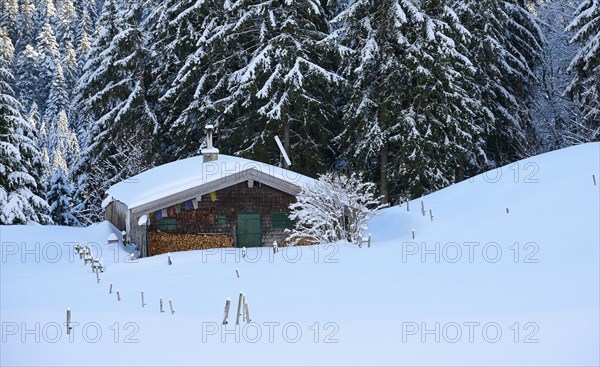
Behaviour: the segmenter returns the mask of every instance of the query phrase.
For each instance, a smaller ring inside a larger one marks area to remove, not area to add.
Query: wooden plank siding
[[[295,201],[295,196],[289,193],[281,191],[264,184],[253,184],[252,180],[235,184],[231,186],[222,188],[216,191],[216,198],[214,202],[210,193],[200,196],[197,209],[186,209],[182,202],[178,214],[170,208],[168,216],[162,218],[174,218],[177,222],[177,228],[172,232],[181,233],[200,234],[204,233],[225,234],[231,236],[237,242],[237,213],[259,213],[261,217],[262,239],[263,245],[270,245],[274,241],[282,241],[285,237],[284,229],[273,228],[271,221],[272,213],[289,213],[289,204]],[[149,214],[150,224],[148,229],[150,232],[159,230],[159,222],[154,211]],[[133,215],[131,219],[133,224],[140,215]]]
[[[110,222],[121,231],[127,229],[128,209],[126,205],[120,201],[114,200],[105,208],[105,219]]]

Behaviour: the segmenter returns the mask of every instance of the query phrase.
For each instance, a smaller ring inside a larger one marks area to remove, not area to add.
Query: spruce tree
[[[74,172],[79,189],[86,192],[77,192],[78,197],[95,211],[95,218],[99,218],[99,209],[105,190],[111,185],[124,178],[121,172],[110,172],[113,165],[112,159],[126,150],[124,143],[128,142],[139,146],[144,152],[145,164],[149,164],[152,158],[149,154],[152,148],[148,135],[156,123],[155,116],[146,99],[145,74],[145,52],[141,47],[141,35],[138,22],[140,7],[131,1],[120,12],[113,0],[106,0],[98,22],[99,30],[89,53],[84,72],[79,81],[75,103],[79,118],[90,124],[83,129],[89,132],[83,144],[81,160],[75,165]],[[102,179],[90,180],[92,172],[96,168],[105,173]],[[127,175],[135,174],[144,169],[146,165],[128,168]]]
[[[39,63],[39,55],[33,46],[28,44],[24,48],[17,56],[16,67],[16,91],[20,101],[25,105],[29,106],[39,100],[37,93],[39,86],[39,80],[37,70]]]
[[[161,54],[164,58],[155,60],[152,70],[152,84],[149,88],[150,92],[157,101],[157,112],[163,122],[160,127],[160,132],[165,139],[161,147],[164,158],[185,157],[198,153],[205,133],[204,125],[210,123],[219,127],[222,116],[214,101],[223,97],[227,86],[226,77],[232,64],[229,51],[225,48],[222,32],[224,12],[223,3],[211,0],[202,2],[190,1],[167,1],[160,5],[156,13],[146,19],[145,23],[150,29],[149,47],[154,54]],[[225,152],[224,146],[219,147]]]
[[[66,46],[66,42],[75,42],[77,38],[77,32],[78,22],[76,10],[72,0],[62,0],[60,8],[58,14],[57,37],[61,45]]]
[[[415,129],[402,129],[402,120],[406,120],[403,125],[411,125],[411,115],[403,113],[403,92],[406,88],[402,83],[404,55],[410,45],[406,33],[413,28],[422,29],[425,19],[423,13],[416,3],[411,0],[387,0],[379,2],[368,0],[360,0],[352,3],[333,20],[336,29],[332,36],[342,45],[340,51],[343,57],[343,72],[349,83],[346,103],[343,109],[343,124],[345,128],[336,141],[348,162],[357,162],[355,169],[366,169],[370,179],[379,181],[379,190],[385,201],[390,199],[389,186],[391,167],[389,163],[390,157],[390,142],[405,133],[405,140],[416,133]]]
[[[18,32],[19,10],[19,5],[18,0],[0,0],[0,27],[5,29],[8,33],[9,37],[14,40],[17,36]]]
[[[62,63],[64,71],[65,83],[67,87],[68,91],[72,91],[78,78],[79,71],[78,64],[77,53],[73,45],[70,41],[66,41],[65,47],[64,58],[62,59]]]
[[[52,26],[48,23],[44,23],[42,29],[37,38],[37,53],[38,53],[36,69],[38,79],[37,96],[36,101],[41,108],[45,109],[47,100],[56,71],[58,63],[59,65],[61,58],[58,44],[56,40]]]
[[[52,221],[47,215],[48,206],[45,200],[36,194],[39,190],[39,184],[29,171],[39,153],[31,138],[32,132],[29,124],[21,115],[21,105],[14,97],[14,93],[10,85],[13,78],[11,67],[14,60],[14,48],[5,28],[0,28],[0,224],[23,224],[35,222],[44,224]]]
[[[235,145],[230,148],[232,153],[271,163],[278,162],[279,152],[273,141],[274,135],[279,135],[298,172],[311,173],[323,171],[330,151],[328,145],[333,137],[332,127],[335,123],[334,91],[343,81],[333,68],[331,47],[325,41],[328,30],[325,11],[317,1],[309,0],[282,2],[241,0],[233,3],[228,12],[228,25],[224,33],[228,49],[233,50],[237,48],[235,57],[241,61],[228,78],[228,96],[219,101],[228,121],[221,129],[222,141]]]
[[[27,169],[31,176],[36,180],[38,189],[36,193],[38,196],[43,197],[47,191],[47,187],[45,186],[49,180],[50,167],[46,144],[41,137],[43,136],[40,131],[41,125],[41,119],[37,104],[34,102],[31,106],[27,115],[27,121],[30,127],[30,132],[29,137],[37,149],[31,156]]]
[[[48,125],[52,127],[53,130],[56,125],[59,111],[67,111],[70,101],[68,89],[62,67],[59,62],[56,66],[56,70],[52,82],[45,113],[46,114],[45,119]],[[51,147],[52,151],[55,147]]]
[[[35,6],[32,0],[22,0],[19,14],[18,29],[18,41],[15,47],[16,49],[16,54],[18,54],[23,50],[26,45],[35,45],[35,41],[37,33],[35,22]]]
[[[66,164],[62,158],[60,151],[55,151],[54,156],[53,173],[49,184],[50,188],[47,196],[47,200],[50,207],[49,212],[54,224],[58,225],[73,226],[77,226],[81,224],[73,213],[74,206],[72,197],[74,192],[73,188],[67,177]]]
[[[457,16],[444,0],[427,0],[422,2],[424,21],[421,29],[413,28],[407,34],[410,45],[405,54],[401,75],[405,89],[403,103],[402,132],[393,140],[395,165],[392,175],[400,191],[413,198],[436,190],[463,179],[466,171],[472,172],[488,166],[481,134],[481,128],[476,123],[482,119],[483,113],[480,104],[480,92],[474,81],[476,69],[467,55],[471,35],[460,22]]]
[[[571,131],[571,139],[579,143],[600,140],[600,2],[596,0],[583,0],[577,9],[575,18],[567,28],[576,32],[570,43],[582,44],[570,65],[569,70],[574,72],[575,76],[567,88],[566,95],[579,101],[580,107],[580,115]]]
[[[528,112],[531,101],[531,92],[536,81],[535,69],[540,60],[542,50],[543,36],[535,18],[519,0],[455,0],[454,5],[464,25],[473,35],[469,56],[477,68],[476,79],[482,93],[482,103],[488,112],[481,124],[486,138],[486,152],[493,165],[504,165],[532,153],[536,144],[532,133],[531,118]]]

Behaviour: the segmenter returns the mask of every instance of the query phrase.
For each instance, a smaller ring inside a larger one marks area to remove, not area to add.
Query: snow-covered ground
[[[420,200],[386,210],[371,221],[372,246],[360,248],[343,244],[281,249],[275,256],[268,248],[250,249],[244,259],[238,250],[197,251],[171,254],[174,264],[169,267],[166,254],[129,263],[124,250],[104,244],[113,229],[107,222],[84,228],[29,226],[0,226],[2,248],[0,305],[2,326],[1,365],[192,365],[215,364],[302,365],[306,364],[383,365],[596,365],[600,363],[599,235],[600,144],[594,143],[537,156],[469,180],[422,198],[426,214],[422,216]],[[75,242],[98,244],[106,267],[98,285],[94,274],[72,253]],[[234,326],[239,291],[246,293],[252,323]],[[71,307],[75,328],[71,337],[65,334],[66,308]],[[228,327],[221,325],[226,298],[232,302]],[[165,312],[159,313],[159,299],[163,297]],[[141,290],[148,305],[141,308]],[[171,314],[167,300],[172,300],[175,313]]]

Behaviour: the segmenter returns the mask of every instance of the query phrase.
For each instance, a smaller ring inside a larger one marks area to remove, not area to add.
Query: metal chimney
[[[213,147],[213,134],[214,126],[208,123],[205,127],[207,134],[206,140],[207,142],[207,147],[201,150],[203,157],[203,161],[204,163],[212,161],[218,160],[219,149]]]

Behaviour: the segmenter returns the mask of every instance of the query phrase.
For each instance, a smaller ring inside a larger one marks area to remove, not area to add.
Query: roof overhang
[[[141,215],[160,210],[175,204],[201,197],[202,196],[249,180],[253,180],[270,187],[289,194],[295,196],[301,191],[302,187],[300,183],[296,184],[279,178],[254,168],[248,168],[248,169],[228,175],[212,181],[157,199],[147,203],[133,204],[128,208],[134,215]]]

